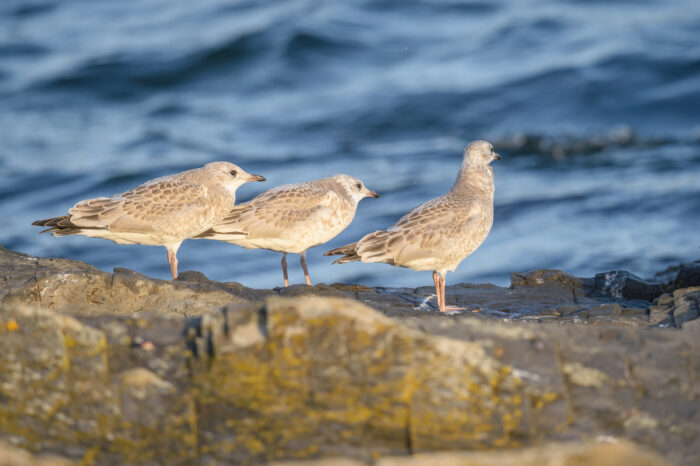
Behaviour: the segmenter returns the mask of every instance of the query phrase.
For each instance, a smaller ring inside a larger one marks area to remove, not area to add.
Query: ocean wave
[[[332,55],[342,53],[348,53],[352,52],[357,53],[363,50],[362,42],[348,38],[340,38],[309,31],[295,31],[292,35],[285,40],[284,51],[284,55],[289,58],[300,58],[308,54],[317,54]]]
[[[38,1],[36,2],[18,2],[21,4],[14,6],[10,5],[7,12],[8,16],[11,16],[19,18],[25,18],[42,15],[51,11],[58,7],[57,2],[44,2]]]
[[[125,55],[117,55],[90,59],[60,74],[43,80],[33,86],[31,90],[85,93],[93,93],[108,99],[118,99],[139,96],[151,91],[180,86],[216,74],[226,74],[230,76],[245,65],[265,53],[268,34],[264,32],[253,32],[232,38],[216,45],[181,57],[169,57]]]
[[[108,269],[117,264],[162,275],[162,251],[117,246],[87,238],[56,239],[29,235],[34,217],[58,215],[82,198],[115,194],[147,180],[219,160],[230,160],[267,177],[269,182],[241,187],[241,200],[281,183],[298,182],[342,172],[354,174],[383,195],[381,201],[363,201],[354,222],[335,245],[350,241],[373,229],[386,227],[415,205],[445,192],[453,181],[464,145],[477,137],[492,141],[504,159],[493,165],[497,183],[495,228],[479,254],[488,259],[454,273],[454,281],[495,279],[523,267],[563,267],[574,274],[632,262],[640,271],[658,269],[660,262],[686,262],[697,251],[698,171],[700,167],[700,52],[697,39],[699,6],[691,0],[628,2],[623,10],[607,2],[537,0],[532,2],[434,0],[331,2],[270,2],[214,0],[193,4],[147,0],[127,3],[36,1],[0,5],[3,28],[0,49],[0,120],[3,134],[0,164],[0,215],[9,220],[2,243],[39,255],[70,255]],[[210,242],[187,244],[187,250],[213,278],[241,280],[250,285],[267,287],[278,282],[279,255],[248,252]],[[333,269],[339,280],[359,280],[370,284],[411,283],[412,277],[397,270],[349,267]],[[245,270],[220,264],[221,249]]]
[[[49,48],[41,45],[28,42],[8,42],[6,43],[0,43],[0,57],[6,58],[19,57],[29,58],[44,55],[50,52]]]
[[[401,10],[413,14],[434,14],[444,12],[458,14],[487,14],[496,12],[503,7],[503,1],[495,0],[490,1],[468,0],[417,0],[409,2],[405,2],[400,0],[369,0],[364,3],[364,7],[376,11],[378,10],[391,11]]]

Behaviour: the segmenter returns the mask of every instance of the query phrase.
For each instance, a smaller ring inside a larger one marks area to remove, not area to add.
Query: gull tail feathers
[[[324,256],[340,255],[344,256],[334,261],[332,264],[341,264],[349,262],[358,261],[361,259],[357,253],[356,249],[357,247],[357,242],[324,252]]]
[[[63,216],[37,220],[31,224],[35,226],[49,227],[39,233],[45,233],[49,232],[56,236],[64,236],[76,234],[81,230],[75,226],[77,225],[72,224],[68,215]]]
[[[69,219],[68,218],[67,214],[63,216],[45,219],[35,220],[37,221],[32,222],[32,225],[37,226],[42,226],[53,227],[57,226],[60,221]]]
[[[360,242],[356,243],[354,250],[354,255],[364,262],[373,262],[394,264],[394,255],[391,246],[399,239],[401,235],[391,231],[382,230],[378,230],[363,237]]]

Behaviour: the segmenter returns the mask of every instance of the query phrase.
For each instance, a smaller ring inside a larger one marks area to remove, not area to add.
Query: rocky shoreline
[[[121,268],[110,274],[75,260],[37,258],[0,248],[0,439],[14,447],[88,464],[255,464],[293,459],[346,458],[347,464],[430,464],[427,458],[447,450],[485,450],[482,465],[502,454],[523,455],[580,448],[593,450],[612,441],[630,455],[643,455],[634,464],[700,464],[700,262],[686,264],[659,274],[656,281],[647,281],[621,270],[580,279],[555,269],[513,274],[510,287],[464,284],[447,287],[447,301],[467,309],[447,316],[436,313],[432,287],[391,289],[339,284],[257,291],[235,283],[214,282],[197,272],[183,272],[176,281],[157,280]]]

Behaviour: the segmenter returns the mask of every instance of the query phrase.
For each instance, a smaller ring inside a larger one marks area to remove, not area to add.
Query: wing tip
[[[32,226],[49,227],[39,233],[45,233],[45,232],[61,230],[65,226],[60,223],[68,218],[67,214],[64,216],[56,217],[44,219],[39,219],[32,222]]]
[[[338,255],[343,256],[333,261],[331,265],[338,264],[343,264],[349,262],[358,261],[361,259],[357,254],[356,247],[358,243],[353,243],[334,249],[324,252],[323,256],[331,256]]]
[[[355,242],[330,250],[323,253],[324,256],[341,255],[346,255],[356,253],[357,242]]]

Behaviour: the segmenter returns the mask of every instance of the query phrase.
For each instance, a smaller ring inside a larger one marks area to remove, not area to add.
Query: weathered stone
[[[687,332],[688,333],[692,333],[696,335],[696,336],[700,336],[700,320],[697,319],[692,321],[686,322],[683,325],[683,330]]]
[[[267,466],[368,466],[372,464],[365,461],[356,460],[347,458],[324,458],[320,460],[302,460],[280,461],[276,461],[264,463],[264,465]],[[262,465],[263,463],[258,463]]]
[[[655,299],[652,305],[649,309],[649,324],[653,326],[665,327],[674,326],[673,318],[672,314],[674,301],[673,298],[673,294],[669,293],[664,293]]]
[[[74,466],[74,462],[57,456],[47,455],[36,456],[22,449],[11,446],[4,442],[0,442],[0,466]]]
[[[153,428],[157,426],[160,420],[166,417],[168,413],[175,411],[173,407],[178,401],[175,387],[148,370],[143,368],[132,368],[120,374],[120,383],[122,418],[127,422],[142,425],[148,428]]]
[[[580,279],[556,270],[516,274],[510,289],[489,285],[456,285],[448,288],[447,301],[467,307],[466,311],[445,315],[434,312],[432,288],[392,289],[344,285],[297,286],[275,290],[252,290],[239,284],[214,282],[199,273],[185,272],[175,282],[164,282],[123,270],[108,274],[73,261],[37,259],[0,249],[0,317],[0,436],[34,452],[47,452],[94,464],[245,464],[294,459],[325,458],[372,463],[379,457],[440,451],[515,448],[559,439],[584,438],[625,438],[647,445],[678,465],[700,463],[700,386],[695,380],[700,370],[700,342],[697,338],[697,289],[686,289],[658,297],[653,303],[636,298],[614,299],[597,294],[593,279]],[[660,317],[683,319],[680,330],[647,327],[661,323]],[[46,305],[46,310],[16,303],[26,298],[28,303]],[[358,298],[380,312],[347,298]],[[38,284],[51,293],[36,292]]]
[[[367,461],[348,458],[327,458],[312,460],[288,460],[257,463],[258,466],[439,466],[498,466],[507,465],[530,466],[552,465],[571,466],[587,465],[606,466],[669,466],[670,464],[661,457],[634,444],[625,441],[601,442],[573,442],[551,443],[542,446],[506,451],[464,452],[454,451],[438,453],[427,453],[405,456],[389,456]],[[75,464],[67,459],[55,457],[36,457],[25,451],[0,443],[0,466],[67,466]]]
[[[594,295],[609,298],[615,300],[640,300],[650,302],[663,293],[663,286],[659,283],[651,283],[635,275],[625,271],[612,271],[610,272],[596,274]]]
[[[226,434],[219,442],[213,437],[212,444],[219,445],[217,455],[233,463],[258,454],[274,455],[278,448],[294,456],[312,450],[320,454],[349,453],[371,446],[374,452],[385,453],[439,448],[447,445],[468,447],[509,444],[508,435],[519,426],[518,410],[525,399],[517,393],[518,382],[509,370],[487,356],[479,346],[448,339],[436,339],[398,326],[395,322],[351,301],[301,297],[297,302],[272,297],[262,309],[229,309],[226,316],[236,316],[229,333],[212,336],[216,355],[199,380],[199,391],[214,404],[199,405],[206,419],[216,425],[226,422],[242,432],[233,445]],[[242,347],[236,342],[237,328],[254,329],[258,324],[263,326],[266,340]],[[287,441],[277,440],[260,443],[259,431],[275,430],[278,425],[287,425]],[[265,420],[246,435],[251,418]],[[242,409],[250,412],[238,425],[237,415]],[[309,435],[317,441],[311,444],[300,439]],[[267,363],[262,368],[259,362],[261,358]],[[337,445],[346,438],[346,446]]]
[[[560,270],[549,269],[539,270],[523,273],[514,273],[511,277],[511,288],[549,285],[554,284],[561,284],[570,289],[574,292],[574,290],[579,290],[579,294],[583,294],[585,289],[591,283],[586,283],[585,280],[573,276]]]
[[[242,303],[245,299],[221,288],[207,283],[194,283],[158,280],[124,269],[116,269],[114,274],[106,273],[81,262],[63,259],[41,259],[10,251],[0,247],[0,283],[5,284],[0,291],[0,304],[31,304],[61,312],[68,312],[72,314],[97,315],[107,312],[130,314],[138,312],[169,312],[187,316],[200,315],[206,312],[214,312],[230,302]]]
[[[277,294],[274,290],[258,290],[249,288],[234,282],[219,282],[208,279],[203,273],[195,271],[183,271],[178,277],[177,281],[189,283],[203,284],[220,289],[236,297],[251,301],[257,301]],[[223,305],[228,304],[228,301],[222,304]]]
[[[157,312],[193,316],[216,312],[226,304],[256,301],[273,296],[325,296],[354,298],[392,317],[422,317],[436,309],[434,289],[427,286],[414,289],[402,288],[376,288],[341,284],[308,286],[298,285],[270,290],[254,290],[237,283],[214,282],[199,272],[185,271],[174,281],[155,280],[125,269],[116,269],[114,274],[108,274],[76,261],[34,258],[0,248],[0,281],[7,283],[7,289],[0,289],[0,304],[30,303],[61,312],[84,315],[98,315],[108,312],[127,314]],[[651,304],[643,300],[656,293],[658,285],[648,283],[626,272],[612,273],[607,284],[599,273],[598,280],[574,277],[559,270],[541,270],[530,272],[513,274],[510,288],[487,285],[457,284],[446,289],[447,302],[463,308],[463,313],[499,319],[504,318],[520,320],[555,321],[576,323],[585,322],[603,325],[618,323],[635,326],[658,325],[672,325],[670,317],[650,312]]]
[[[700,287],[694,287],[675,290],[673,294],[674,303],[673,316],[674,323],[677,328],[681,328],[688,322],[697,319],[700,314]]]
[[[589,306],[581,305],[566,305],[560,306],[556,309],[561,313],[562,316],[567,316],[575,314],[588,309]]]
[[[662,457],[628,442],[600,443],[587,442],[589,443],[559,443],[513,451],[491,452],[456,452],[436,453],[406,457],[382,458],[375,463],[376,466],[431,466],[435,465],[446,466],[500,466],[507,465],[530,466],[580,466],[585,465],[608,466],[671,466]]]
[[[679,269],[673,282],[673,288],[675,289],[692,287],[696,287],[700,286],[700,260],[692,263],[680,265]]]
[[[425,326],[428,333],[417,332],[352,301],[327,298],[270,298],[263,304],[229,308],[225,313],[188,321],[178,317],[138,317],[106,316],[88,319],[93,327],[86,327],[75,319],[29,309],[2,309],[0,354],[12,355],[20,370],[3,372],[3,384],[26,396],[19,400],[8,397],[0,421],[0,432],[21,438],[25,447],[37,450],[66,451],[76,459],[94,457],[100,464],[160,460],[174,464],[197,460],[235,463],[310,456],[345,456],[354,458],[455,448],[475,449],[519,446],[566,433],[626,436],[647,443],[684,463],[700,459],[692,446],[700,433],[695,406],[698,393],[691,394],[693,374],[699,364],[694,355],[698,343],[679,334],[662,338],[630,328],[585,328],[513,325],[466,318],[449,327]],[[32,384],[22,382],[26,367],[55,373]],[[51,419],[35,409],[27,411],[26,395],[31,393],[39,406],[64,414]],[[36,328],[35,321],[59,338],[46,339],[47,332],[25,333],[20,341],[10,337]],[[664,431],[658,443],[649,435]],[[20,352],[25,345],[37,349],[33,352]],[[680,427],[677,433],[667,430],[670,425]]]

